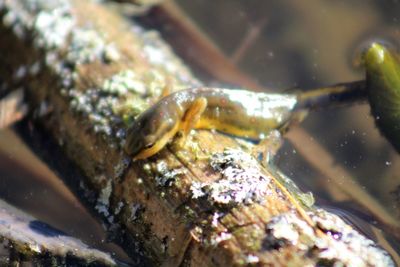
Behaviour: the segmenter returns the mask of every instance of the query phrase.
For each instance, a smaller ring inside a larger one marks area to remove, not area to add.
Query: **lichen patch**
[[[210,164],[215,171],[219,171],[221,174],[221,178],[216,181],[210,182],[194,182],[191,186],[192,198],[206,198],[212,203],[231,206],[241,204],[260,203],[264,201],[266,196],[270,193],[268,186],[270,184],[271,178],[267,176],[257,167],[258,165],[256,160],[247,154],[239,150],[232,149],[228,149],[221,153],[217,153],[211,157]]]
[[[112,193],[112,184],[111,180],[107,180],[107,182],[104,187],[100,190],[100,193],[97,199],[97,204],[96,202],[95,208],[99,213],[105,215],[103,216],[108,217],[110,214],[109,209],[110,201],[110,197]]]
[[[103,36],[97,31],[89,27],[84,28],[77,28],[72,32],[71,36],[71,40],[66,57],[67,62],[71,64],[87,64],[96,61],[108,62],[112,61],[113,56],[116,61],[120,58],[119,52],[113,44],[106,41],[104,36]],[[113,55],[110,57],[111,53]]]
[[[320,242],[316,243],[320,251],[318,257],[321,262],[329,262],[334,263],[335,267],[338,264],[342,264],[346,266],[361,266],[367,264],[367,266],[395,266],[393,261],[387,252],[380,248],[371,240],[360,234],[336,215],[320,209],[319,208],[311,217],[318,227],[330,237],[327,242]]]
[[[263,248],[267,250],[274,249],[279,249],[280,247],[287,246],[291,245],[300,247],[301,248],[306,249],[313,243],[309,243],[314,235],[314,231],[312,227],[308,225],[305,221],[301,219],[295,214],[291,212],[289,213],[285,213],[278,216],[273,217],[266,225],[266,237],[263,242]]]
[[[176,182],[182,174],[186,173],[186,170],[183,168],[174,168],[170,169],[165,161],[158,161],[156,165],[155,172],[155,176],[156,184],[161,187],[170,186]]]
[[[104,91],[109,93],[121,96],[130,92],[137,93],[135,94],[143,95],[147,92],[146,88],[146,84],[131,70],[124,70],[114,75],[110,78],[105,81],[104,82],[102,87]]]
[[[262,246],[265,250],[275,250],[289,246],[293,246],[303,251],[305,257],[309,257],[314,261],[322,265],[335,266],[394,266],[392,259],[386,252],[375,245],[373,241],[368,239],[359,233],[334,214],[321,210],[317,210],[313,212],[309,212],[311,219],[316,223],[317,227],[326,234],[322,236],[316,235],[312,227],[302,220],[294,213],[285,213],[273,218],[266,224],[265,229],[267,234]]]
[[[222,232],[213,234],[210,239],[210,245],[212,246],[216,246],[220,243],[224,241],[230,240],[234,236],[230,233],[225,231]]]
[[[71,15],[70,7],[66,3],[64,6],[58,7],[52,10],[40,11],[36,18],[34,24],[34,28],[38,36],[35,39],[35,45],[40,48],[51,49],[58,48],[64,46],[66,43],[67,38],[71,32],[74,25],[75,25],[75,21]]]

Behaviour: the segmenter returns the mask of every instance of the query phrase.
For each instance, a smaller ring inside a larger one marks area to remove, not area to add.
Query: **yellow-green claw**
[[[390,50],[386,47],[378,43],[373,43],[364,53],[363,60],[366,70],[366,78],[368,98],[371,106],[372,113],[378,127],[383,134],[392,144],[399,153],[400,151],[400,61],[398,56],[395,52]]]

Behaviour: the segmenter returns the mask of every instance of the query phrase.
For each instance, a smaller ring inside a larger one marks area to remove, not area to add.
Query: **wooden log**
[[[0,238],[2,242],[2,252],[0,258],[0,266],[15,266],[27,264],[34,266],[105,266],[117,266],[117,263],[106,253],[90,248],[81,241],[66,234],[32,217],[0,200],[0,215],[1,219],[0,230]]]
[[[263,167],[249,155],[249,145],[211,131],[195,131],[184,148],[174,142],[151,159],[133,162],[123,151],[127,127],[137,115],[159,99],[166,87],[172,91],[202,85],[154,31],[148,31],[135,24],[126,22],[118,15],[91,1],[65,0],[12,1],[2,0],[0,4],[1,63],[0,76],[3,80],[2,88],[24,88],[32,111],[31,123],[42,130],[51,139],[56,141],[63,154],[82,175],[81,188],[84,193],[78,193],[104,221],[107,227],[121,242],[126,251],[139,265],[192,266],[231,266],[248,265],[301,266],[323,264],[329,265],[362,263],[367,266],[392,266],[393,262],[389,255],[334,215],[311,206],[308,196],[293,189],[290,194],[282,184],[292,187],[276,169]],[[60,172],[70,172],[65,166]]]

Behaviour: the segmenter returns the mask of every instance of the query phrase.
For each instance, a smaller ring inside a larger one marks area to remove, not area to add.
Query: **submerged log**
[[[56,144],[64,159],[54,158],[63,164],[57,168],[61,175],[73,172],[68,179],[80,177],[78,195],[104,222],[108,230],[139,265],[200,266],[275,265],[280,266],[294,266],[348,264],[363,264],[367,266],[393,266],[389,255],[334,215],[311,206],[308,195],[300,193],[277,169],[263,167],[249,155],[249,145],[214,132],[196,131],[184,148],[175,142],[150,159],[133,162],[123,151],[127,128],[140,113],[158,100],[166,88],[172,91],[202,85],[154,31],[145,30],[138,25],[128,22],[97,3],[86,1],[61,0],[15,1],[0,0],[0,48],[2,52],[0,74],[2,78],[1,89],[24,88],[31,111],[30,123]],[[69,164],[63,165],[66,158]]]

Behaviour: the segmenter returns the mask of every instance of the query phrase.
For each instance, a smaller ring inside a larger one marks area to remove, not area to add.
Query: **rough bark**
[[[105,222],[116,238],[123,237],[121,242],[128,254],[140,264],[180,266],[231,266],[246,265],[303,266],[319,264],[332,265],[336,263],[352,264],[359,262],[368,266],[389,266],[393,264],[389,256],[372,242],[359,234],[337,217],[322,210],[310,207],[306,196],[292,189],[298,202],[293,202],[277,181],[283,177],[274,168],[264,168],[248,154],[249,147],[230,138],[210,131],[196,131],[184,147],[175,142],[149,160],[133,162],[122,150],[127,127],[135,117],[158,99],[166,87],[174,90],[201,85],[198,81],[153,31],[145,31],[137,25],[129,23],[98,4],[85,1],[56,0],[52,1],[4,1],[0,2],[1,23],[0,28],[2,58],[0,72],[4,88],[24,88],[33,114],[32,123],[58,144],[59,149],[72,165],[65,165],[65,172],[76,171],[82,175],[80,196]],[[300,213],[303,208],[308,213]]]

